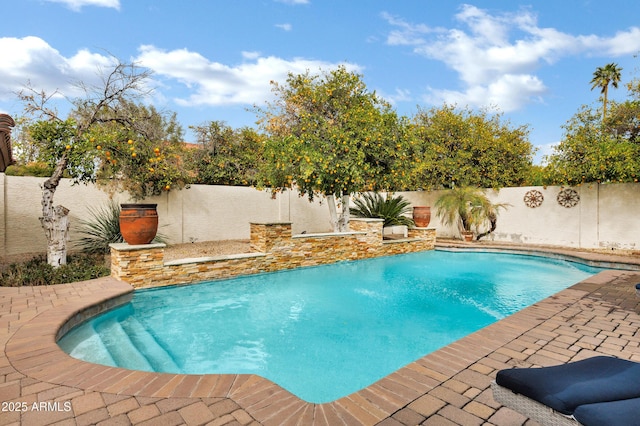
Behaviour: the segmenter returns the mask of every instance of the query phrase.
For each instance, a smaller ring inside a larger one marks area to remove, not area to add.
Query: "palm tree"
[[[495,230],[497,222],[498,210],[501,208],[506,208],[510,205],[505,203],[493,204],[480,188],[472,187],[457,187],[442,194],[438,199],[435,204],[437,211],[437,216],[441,219],[443,224],[448,226],[456,224],[460,233],[469,233],[476,229],[477,239],[482,238]],[[480,233],[479,229],[483,227],[487,227],[488,231]]]
[[[608,88],[610,84],[616,89],[621,79],[621,73],[622,69],[615,63],[610,63],[602,67],[598,67],[594,73],[591,82],[592,85],[591,90],[597,87],[599,87],[603,96],[603,121],[605,120],[606,114],[608,94]]]

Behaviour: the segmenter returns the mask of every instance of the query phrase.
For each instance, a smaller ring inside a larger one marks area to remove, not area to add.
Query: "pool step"
[[[103,365],[114,366],[118,365],[109,352],[101,338],[91,327],[79,327],[71,332],[62,340],[58,342],[62,349],[74,358],[80,359]]]
[[[157,340],[153,334],[148,331],[146,327],[132,316],[126,319],[121,325],[137,349],[148,361],[155,371],[178,373],[182,372],[171,355]]]
[[[146,371],[154,371],[153,367],[147,359],[138,349],[116,318],[109,318],[95,326],[97,332],[102,336],[102,340],[108,352],[118,366],[123,366],[128,369]]]

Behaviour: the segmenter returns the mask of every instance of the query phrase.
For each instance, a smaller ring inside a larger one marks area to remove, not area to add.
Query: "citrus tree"
[[[118,62],[112,69],[103,75],[102,85],[91,87],[79,84],[85,91],[85,96],[73,100],[73,109],[67,118],[60,117],[55,109],[49,108],[48,103],[52,96],[29,88],[18,94],[25,106],[25,116],[32,118],[28,130],[32,143],[36,144],[39,155],[48,162],[53,171],[43,185],[41,222],[47,239],[47,253],[48,263],[55,267],[65,264],[69,229],[68,208],[54,205],[54,194],[63,176],[69,176],[76,183],[102,182],[115,190],[127,190],[132,198],[138,199],[184,185],[188,177],[183,169],[177,146],[181,136],[181,130],[175,121],[175,116],[167,118],[155,110],[141,105],[140,101],[149,94],[148,85],[150,73],[134,65]]]
[[[296,188],[311,200],[320,195],[325,196],[329,207],[331,225],[336,232],[348,230],[350,197],[352,193],[392,188],[408,180],[405,163],[410,155],[407,123],[398,117],[389,104],[367,89],[360,75],[340,67],[318,75],[312,75],[308,72],[300,75],[289,74],[285,84],[271,82],[277,99],[262,109],[257,109],[260,124],[268,136],[264,146],[264,161],[260,177],[260,184],[277,191],[287,188]],[[338,204],[342,208],[338,214]]]
[[[520,185],[527,177],[533,160],[534,148],[528,140],[528,126],[511,127],[499,114],[490,115],[485,112],[475,112],[468,109],[460,109],[448,104],[442,107],[419,111],[413,118],[414,158],[411,174],[414,188],[447,188],[457,186],[471,186],[491,188]]]
[[[234,129],[220,121],[213,121],[201,125],[191,127],[196,136],[197,147],[191,151],[191,160],[195,170],[194,183],[217,185],[235,185],[244,186],[256,184],[258,166],[262,160],[262,153],[264,141],[264,135],[249,127]]]
[[[588,106],[583,106],[563,127],[565,131],[563,138],[548,158],[545,176],[545,183],[552,184],[564,184],[575,185],[587,182],[637,182],[640,177],[640,144],[636,141],[637,123],[633,124],[637,119],[635,115],[629,116],[630,120],[624,120],[629,131],[620,133],[614,129],[622,127],[619,121],[614,128],[607,125],[610,117],[618,117],[616,110],[620,107],[616,104],[612,104],[608,118],[603,123],[599,112]],[[640,108],[636,111],[640,114]]]
[[[640,177],[640,82],[637,78],[627,84],[628,98],[622,102],[609,101],[608,113],[604,117],[598,109],[584,104],[563,127],[564,133],[562,140],[554,149],[553,153],[547,157],[547,165],[544,171],[544,184],[564,184],[575,185],[587,182],[605,183],[610,182],[638,182]]]
[[[174,189],[182,189],[190,180],[192,174],[186,160],[186,149],[181,141],[182,137],[180,127],[173,127],[175,117],[167,119],[160,114],[152,107],[137,105],[137,119],[132,120],[132,125],[109,121],[98,123],[88,128],[79,144],[82,154],[92,159],[94,166],[94,175],[88,178],[71,173],[72,177],[83,182],[94,181],[109,193],[118,192],[126,192],[133,201],[140,201],[152,196],[156,196]],[[154,121],[152,129],[146,129],[151,124],[147,121]]]

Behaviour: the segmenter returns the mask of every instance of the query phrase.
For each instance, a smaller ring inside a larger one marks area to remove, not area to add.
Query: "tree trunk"
[[[342,194],[342,206],[341,213],[338,224],[339,226],[340,232],[345,232],[349,231],[350,206],[350,197],[347,193],[346,195]]]
[[[327,202],[330,212],[330,221],[332,228],[334,232],[345,232],[349,230],[349,218],[350,214],[349,209],[350,195],[342,195],[341,199],[342,205],[340,216],[338,216],[335,198],[334,194],[326,194]]]
[[[606,118],[607,105],[608,97],[608,82],[603,91],[603,123]]]
[[[330,223],[334,232],[339,232],[338,220],[337,211],[335,200],[335,198],[333,194],[327,194],[326,196],[330,214]]]
[[[58,162],[52,176],[44,182],[42,201],[43,215],[40,219],[43,228],[47,239],[47,262],[55,268],[65,264],[67,259],[67,243],[69,239],[69,220],[68,216],[69,210],[62,206],[53,206],[53,198],[56,190],[67,164],[66,156],[63,156]]]
[[[489,213],[488,217],[490,224],[489,230],[485,232],[478,235],[476,239],[477,240],[479,240],[485,236],[490,234],[491,233],[496,230],[497,224],[497,214],[493,213]]]

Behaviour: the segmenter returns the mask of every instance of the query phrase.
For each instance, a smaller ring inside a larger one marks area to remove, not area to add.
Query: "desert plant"
[[[123,242],[119,224],[120,208],[119,204],[111,199],[107,205],[97,208],[88,208],[90,219],[83,219],[79,220],[78,230],[79,234],[83,235],[75,244],[78,249],[85,253],[109,253],[110,249],[109,244]]]
[[[414,226],[413,220],[404,214],[411,212],[410,202],[405,199],[401,195],[394,197],[389,194],[385,197],[377,193],[365,193],[359,198],[354,198],[355,207],[352,207],[350,212],[354,217],[369,218],[380,218],[385,220],[383,226],[394,226],[399,225]]]
[[[439,197],[435,204],[437,215],[446,226],[457,225],[458,229],[460,233],[469,233],[475,231],[478,235],[478,239],[492,232],[496,229],[498,210],[501,208],[506,208],[509,204],[492,204],[488,198],[480,188],[472,187],[459,187],[447,191]],[[488,226],[488,231],[480,233],[480,229]]]

